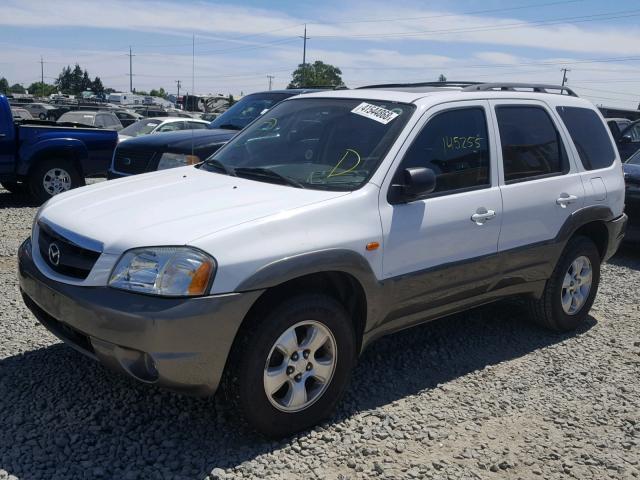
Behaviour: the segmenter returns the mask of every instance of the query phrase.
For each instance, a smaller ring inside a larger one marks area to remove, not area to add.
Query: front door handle
[[[483,225],[487,221],[495,217],[497,213],[493,210],[488,210],[483,207],[477,209],[476,213],[471,216],[471,221],[475,222],[478,225]]]
[[[556,199],[556,204],[560,206],[562,208],[567,208],[567,205],[573,203],[578,200],[577,196],[565,193],[562,193],[558,199]]]

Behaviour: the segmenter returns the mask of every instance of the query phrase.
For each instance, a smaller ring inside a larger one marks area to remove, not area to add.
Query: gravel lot
[[[625,248],[604,268],[600,291],[587,326],[571,335],[551,334],[528,324],[517,305],[500,304],[444,319],[380,340],[365,353],[358,366],[350,388],[335,417],[314,430],[280,442],[268,442],[240,426],[221,400],[187,398],[140,384],[109,371],[62,344],[37,323],[18,295],[15,255],[20,242],[28,236],[35,207],[0,188],[0,479],[30,479],[111,478],[118,479],[241,478],[401,478],[640,479],[640,249]]]

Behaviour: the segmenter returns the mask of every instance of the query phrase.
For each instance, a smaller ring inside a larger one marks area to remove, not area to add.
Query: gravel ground
[[[318,428],[282,442],[265,441],[237,423],[221,399],[191,399],[143,385],[108,371],[59,342],[39,325],[21,301],[16,280],[15,254],[20,241],[27,237],[36,208],[0,189],[0,479],[47,479],[314,478],[343,479],[394,478],[625,479],[640,478],[640,249],[625,248],[604,267],[600,292],[587,325],[571,335],[551,334],[528,324],[517,306],[503,303],[444,319],[380,340],[363,354],[348,392],[334,417]]]

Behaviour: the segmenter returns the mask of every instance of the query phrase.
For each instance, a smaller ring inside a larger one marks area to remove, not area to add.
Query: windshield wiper
[[[260,167],[240,167],[235,169],[236,176],[249,176],[265,178],[276,180],[288,185],[303,189],[306,187],[303,184],[292,178],[283,175],[271,169]]]
[[[223,129],[236,130],[242,130],[242,127],[232,124],[223,124],[216,127],[215,128]]]
[[[231,176],[237,176],[234,170],[226,166],[221,162],[219,160],[211,158],[212,159],[206,159],[204,163],[213,167],[217,169],[218,171]]]

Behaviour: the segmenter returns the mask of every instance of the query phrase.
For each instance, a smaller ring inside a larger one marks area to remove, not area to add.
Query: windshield
[[[636,165],[640,165],[640,150],[637,152],[628,159],[627,162],[629,164]]]
[[[119,134],[134,137],[148,134],[152,132],[161,122],[160,120],[150,119],[145,119],[136,122],[121,130],[120,130]]]
[[[415,107],[407,104],[369,100],[338,98],[301,98],[279,104],[235,137],[205,162],[201,168],[211,171],[228,173],[263,181],[285,180],[290,185],[305,188],[349,191],[361,187],[374,172],[407,122]]]
[[[67,122],[72,123],[76,123],[93,126],[95,122],[95,114],[89,114],[82,112],[69,112],[62,115],[58,121],[59,123],[63,123]]]
[[[290,94],[282,93],[265,93],[263,94],[255,94],[247,95],[214,120],[208,127],[214,129],[219,128],[223,129],[240,130],[245,127],[262,113],[266,109],[270,109],[277,103],[291,96]]]

